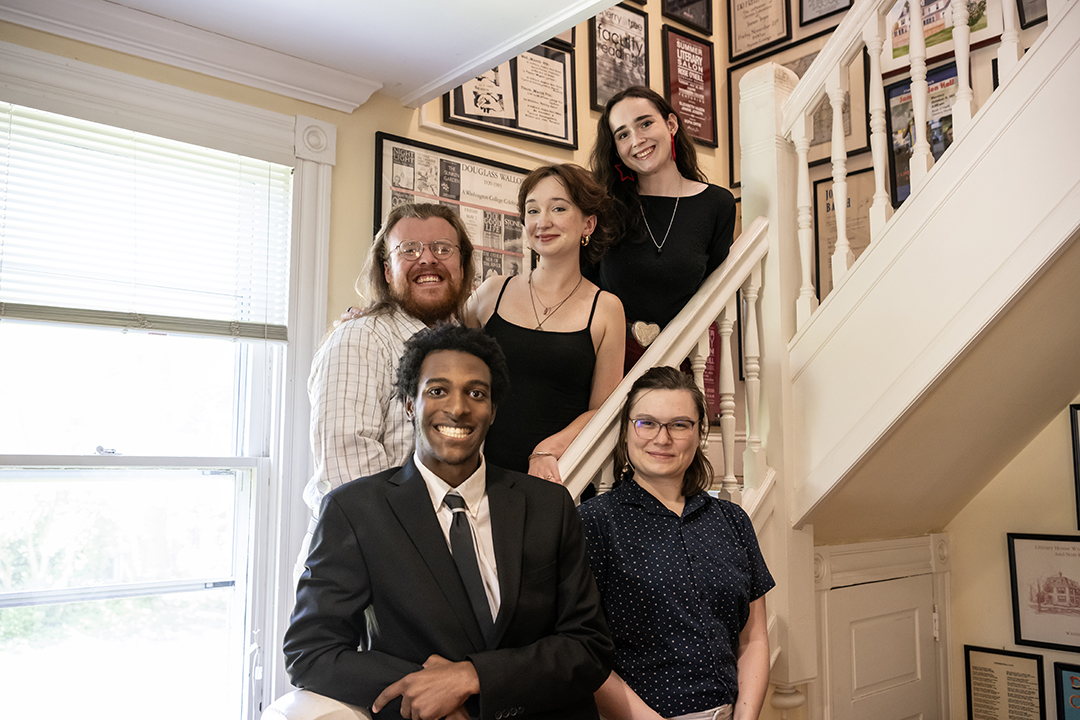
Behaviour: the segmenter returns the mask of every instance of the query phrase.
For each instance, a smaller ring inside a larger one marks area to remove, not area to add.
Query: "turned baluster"
[[[1022,56],[1023,52],[1019,42],[1019,27],[1018,10],[1015,3],[1005,2],[1001,5],[1003,20],[1003,30],[997,52],[999,85],[1003,83],[1009,77]],[[1048,13],[1050,8],[1048,3]]]
[[[867,49],[869,60],[869,99],[871,147],[875,179],[875,192],[870,212],[870,233],[871,241],[877,238],[891,214],[891,205],[888,187],[888,170],[887,159],[888,137],[886,119],[886,110],[881,69],[881,55],[884,45],[884,15],[876,12],[864,29],[863,36]]]
[[[951,2],[953,21],[952,35],[956,60],[958,86],[952,109],[952,115],[954,126],[954,142],[960,139],[970,125],[972,116],[973,98],[970,77],[970,40],[969,15],[966,1]]]
[[[810,143],[810,129],[812,125],[812,118],[805,113],[793,125],[791,133],[798,157],[797,198],[798,245],[800,254],[801,276],[801,284],[796,304],[796,314],[797,328],[801,328],[808,320],[819,303],[814,289],[812,263],[814,258],[812,220],[812,193],[808,158]]]
[[[854,261],[854,257],[847,234],[846,224],[847,206],[847,157],[843,118],[843,106],[848,84],[848,69],[839,63],[826,78],[826,89],[832,110],[832,138],[831,149],[832,155],[834,216],[836,220],[836,243],[832,258],[832,284],[835,289]]]
[[[744,488],[757,488],[761,481],[765,466],[764,454],[760,432],[760,368],[760,342],[757,317],[762,277],[762,262],[757,262],[742,289],[745,312],[743,316],[744,386],[746,405],[747,440],[743,465]]]
[[[688,357],[696,385],[705,393],[704,373],[710,352],[709,333],[707,328],[705,332],[692,349]]]
[[[721,489],[729,500],[738,503],[742,497],[734,471],[735,421],[735,368],[731,341],[736,315],[736,298],[734,294],[728,301],[718,321],[721,350],[720,355],[719,380],[720,410],[720,424],[724,463],[724,472]]]
[[[932,163],[932,155],[927,136],[928,110],[928,87],[926,79],[926,49],[921,4],[916,0],[909,0],[910,19],[909,46],[909,56],[911,64],[911,94],[914,119],[912,153],[909,163],[910,177],[910,187],[912,194],[921,185]]]

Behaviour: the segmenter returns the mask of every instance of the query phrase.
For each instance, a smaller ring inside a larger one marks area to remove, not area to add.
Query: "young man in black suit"
[[[598,718],[592,694],[608,676],[614,651],[584,552],[581,528],[573,502],[564,487],[485,464],[480,449],[508,381],[505,361],[496,342],[481,331],[444,324],[420,332],[408,341],[398,372],[397,391],[415,428],[416,452],[404,465],[336,488],[324,501],[284,647],[293,684],[345,702],[372,708],[377,718],[408,717],[423,720],[443,718]]]

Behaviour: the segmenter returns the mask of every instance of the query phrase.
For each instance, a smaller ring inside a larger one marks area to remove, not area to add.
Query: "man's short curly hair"
[[[405,349],[398,368],[395,389],[397,396],[403,401],[416,398],[422,364],[428,355],[434,352],[447,350],[468,353],[482,360],[489,368],[491,375],[491,400],[497,406],[509,388],[509,373],[503,351],[496,340],[481,330],[444,322],[417,332],[405,344]]]

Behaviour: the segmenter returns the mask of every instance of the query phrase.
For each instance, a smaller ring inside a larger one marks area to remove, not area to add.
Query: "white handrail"
[[[560,459],[559,466],[564,482],[574,497],[578,496],[612,457],[618,433],[618,415],[631,386],[648,368],[661,365],[679,365],[688,355],[700,338],[751,274],[768,250],[767,220],[759,216],[736,240],[725,262],[711,274],[683,309],[660,334],[582,430]]]

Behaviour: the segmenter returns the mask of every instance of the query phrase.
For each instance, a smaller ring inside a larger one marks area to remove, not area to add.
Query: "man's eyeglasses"
[[[406,240],[393,249],[403,257],[410,260],[418,260],[423,254],[425,246],[430,248],[432,254],[439,259],[449,259],[460,248],[448,241],[442,240],[437,240],[426,243],[415,240]]]
[[[655,420],[645,418],[631,419],[637,437],[644,440],[652,440],[659,435],[661,428],[667,428],[669,436],[673,439],[685,439],[692,435],[697,422],[683,419],[678,419],[665,423],[661,423]]]

